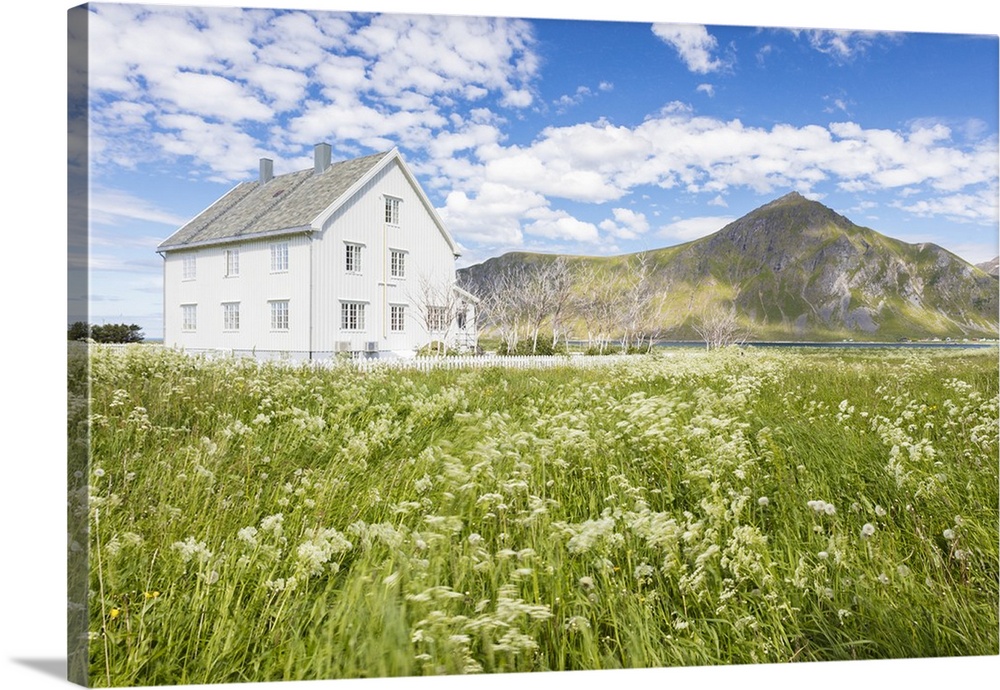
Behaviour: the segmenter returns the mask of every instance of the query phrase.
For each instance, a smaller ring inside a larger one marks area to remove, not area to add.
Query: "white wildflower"
[[[137,546],[141,545],[144,541],[143,537],[139,534],[132,532],[126,532],[121,535],[124,542],[128,545],[133,546]]]
[[[265,583],[265,587],[273,592],[290,591],[294,590],[298,584],[295,577],[291,577],[287,579],[279,578],[275,580],[267,580]]]
[[[956,535],[954,531],[950,528],[944,530],[943,535],[945,539],[950,541],[955,539]]]
[[[861,535],[863,538],[867,538],[873,535],[875,531],[875,526],[870,523],[865,523],[861,530]]]
[[[642,563],[634,569],[634,575],[635,579],[641,581],[648,580],[654,574],[654,568],[646,563]]]
[[[578,530],[568,542],[567,547],[571,553],[578,553],[587,551],[603,538],[609,537],[613,534],[614,524],[613,518],[603,518],[599,520],[589,520],[574,526]]]
[[[886,515],[886,510],[879,505],[876,505],[874,510],[876,515],[880,517],[882,517]]]
[[[184,542],[179,541],[172,544],[172,549],[179,552],[182,560],[186,563],[196,558],[203,562],[211,558],[213,554],[208,549],[205,541],[196,542],[194,537],[188,537]]]
[[[275,537],[281,537],[283,529],[282,525],[284,520],[282,512],[266,517],[261,520],[260,526],[263,531],[268,531],[273,533]]]
[[[765,507],[769,505],[769,500],[767,496],[763,496],[758,499],[758,505],[762,507]]]
[[[299,564],[310,576],[319,576],[324,571],[324,565],[330,561],[333,555],[346,552],[352,548],[352,544],[341,533],[334,529],[309,529],[304,533],[308,540],[299,545],[297,552]],[[335,572],[340,564],[331,564],[330,569]]]

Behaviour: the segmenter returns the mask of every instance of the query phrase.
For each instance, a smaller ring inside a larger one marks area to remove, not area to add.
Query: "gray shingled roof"
[[[319,175],[312,169],[276,176],[263,185],[259,181],[241,183],[161,243],[158,250],[179,249],[186,245],[228,241],[259,234],[306,227],[337,199],[387,155],[388,151],[333,164]]]

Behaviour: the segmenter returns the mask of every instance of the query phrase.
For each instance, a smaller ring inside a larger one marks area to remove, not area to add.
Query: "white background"
[[[2,586],[0,590],[0,687],[16,689],[61,687],[65,685],[65,345],[65,300],[66,12],[73,4],[43,0],[24,0],[4,5],[5,15],[0,21],[3,80],[0,147],[2,226],[2,346],[0,381],[2,418]],[[551,0],[463,3],[441,0],[403,1],[266,0],[181,2],[170,0],[156,4],[238,5],[294,8],[468,14],[775,26],[871,29],[998,34],[997,11],[979,0],[897,4],[895,12],[874,1],[838,0],[816,8],[805,2],[699,0],[679,7],[640,0],[571,3],[572,11]],[[529,690],[555,685],[601,686],[627,684],[635,687],[765,685],[770,688],[928,688],[953,683],[976,687],[993,683],[1000,674],[1000,657],[931,660],[593,672],[464,678],[245,684],[240,688],[365,688],[420,690],[433,688],[502,687],[512,682]]]

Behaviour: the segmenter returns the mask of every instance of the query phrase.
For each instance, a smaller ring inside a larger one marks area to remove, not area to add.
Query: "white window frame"
[[[345,261],[344,265],[346,274],[359,275],[362,273],[362,252],[364,245],[359,243],[349,242],[345,242]]]
[[[363,332],[365,329],[365,312],[366,302],[350,301],[341,301],[341,317],[340,330],[348,332]]]
[[[185,254],[182,258],[182,280],[187,281],[192,281],[197,279],[197,263],[195,254]]]
[[[400,225],[400,210],[402,198],[384,195],[384,220],[387,225],[396,226]]]
[[[193,332],[197,330],[197,304],[182,304],[181,307],[182,314],[181,323],[181,327],[182,331]]]
[[[240,302],[222,302],[223,314],[223,331],[240,331]]]
[[[240,269],[239,262],[239,248],[232,248],[224,250],[225,272],[225,277],[238,277]]]
[[[395,333],[401,333],[405,332],[406,305],[390,304],[390,332]]]
[[[439,333],[446,332],[449,326],[448,311],[447,307],[443,306],[427,306],[427,321],[429,333]]]
[[[402,280],[406,278],[406,264],[407,252],[403,250],[390,249],[390,277],[395,279]]]
[[[271,331],[285,332],[289,330],[290,316],[290,307],[289,300],[269,300],[270,310],[270,327]]]
[[[270,244],[270,273],[284,273],[289,271],[289,246],[288,242],[279,242]]]

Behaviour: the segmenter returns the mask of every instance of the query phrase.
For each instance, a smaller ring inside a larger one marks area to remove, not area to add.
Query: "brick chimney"
[[[273,160],[266,158],[261,158],[259,168],[259,181],[261,185],[265,184],[273,178]]]
[[[324,143],[316,144],[314,150],[314,171],[317,175],[323,172],[331,166],[331,145]]]

